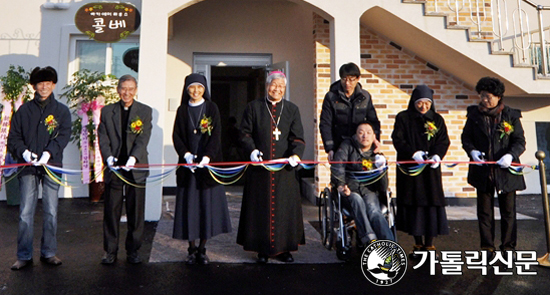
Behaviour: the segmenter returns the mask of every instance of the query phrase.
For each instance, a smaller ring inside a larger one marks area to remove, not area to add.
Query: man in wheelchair
[[[388,184],[387,175],[382,176],[378,181],[372,181],[364,182],[355,177],[353,171],[367,171],[382,167],[386,164],[386,160],[383,154],[374,154],[375,146],[373,143],[375,139],[375,134],[371,124],[365,121],[358,125],[356,132],[352,137],[344,140],[334,156],[334,161],[331,165],[331,181],[334,190],[335,187],[341,195],[343,202],[350,209],[352,217],[355,221],[358,237],[364,246],[376,239],[396,241],[381,209],[380,196],[385,197]]]

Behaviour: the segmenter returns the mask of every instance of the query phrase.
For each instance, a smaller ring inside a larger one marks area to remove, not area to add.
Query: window
[[[91,40],[76,40],[76,50],[74,62],[74,71],[77,71],[81,69],[87,69],[91,71],[96,71],[114,75],[118,78],[126,74],[137,76],[137,73],[123,63],[123,59],[125,52],[130,49],[138,48],[139,44],[137,39],[132,40],[124,40],[117,43],[101,43]]]

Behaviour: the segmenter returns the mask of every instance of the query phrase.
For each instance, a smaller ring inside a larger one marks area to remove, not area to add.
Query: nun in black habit
[[[221,139],[221,127],[219,110],[216,104],[210,100],[210,95],[207,88],[206,78],[199,74],[191,74],[186,77],[181,104],[177,111],[173,132],[173,141],[178,157],[178,163],[199,163],[194,167],[179,167],[176,173],[177,177],[177,190],[173,237],[175,238],[189,241],[187,264],[208,264],[205,246],[207,239],[222,233],[231,233],[231,225],[224,187],[216,182],[211,176],[206,165],[212,162],[222,162]],[[196,238],[201,240],[198,248],[195,243]]]
[[[397,201],[397,212],[396,221],[397,229],[414,236],[415,244],[412,251],[435,250],[433,239],[439,235],[445,235],[449,233],[445,207],[445,198],[442,186],[442,180],[440,164],[448,149],[450,144],[444,119],[435,110],[433,98],[433,90],[425,85],[419,85],[413,91],[407,110],[401,112],[396,116],[394,128],[392,135],[393,144],[397,152],[397,161],[408,161],[412,160],[419,162],[426,160],[433,162],[424,167],[422,172],[415,176],[402,172],[401,168],[405,171],[416,164],[398,166],[396,171]],[[413,259],[418,255],[412,254]],[[425,237],[424,242],[421,236]]]

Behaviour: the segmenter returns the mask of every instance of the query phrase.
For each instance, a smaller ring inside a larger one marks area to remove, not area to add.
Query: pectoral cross
[[[279,135],[280,137],[281,133],[278,128],[277,126],[273,132],[274,137],[275,135],[275,140],[278,141],[279,139]]]

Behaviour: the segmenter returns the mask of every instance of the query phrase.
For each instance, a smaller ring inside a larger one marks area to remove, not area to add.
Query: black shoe
[[[439,256],[436,251],[436,247],[432,245],[433,246],[424,246],[422,250],[425,251],[434,251],[435,253],[435,259],[438,260],[439,258]]]
[[[285,252],[276,256],[277,260],[281,261],[282,262],[289,263],[294,262],[294,260],[290,252]]]
[[[492,261],[496,255],[495,249],[493,248],[482,248],[481,251],[486,251],[487,253],[487,261],[488,263]]]
[[[262,264],[266,264],[268,262],[268,258],[270,258],[266,255],[262,254],[258,254],[258,256],[257,263]]]
[[[11,266],[11,270],[19,270],[23,268],[33,264],[33,260],[31,259],[29,260],[18,260]]]
[[[142,261],[140,257],[138,252],[130,252],[132,253],[128,253],[127,258],[127,262],[131,264],[138,264],[142,263]]]
[[[41,256],[40,259],[40,261],[51,265],[57,266],[62,264],[62,262],[57,256],[53,256],[48,258]]]
[[[186,264],[189,265],[193,265],[197,263],[197,257],[196,255],[198,251],[198,248],[195,247],[191,248],[192,247],[188,248],[188,255],[185,261]]]
[[[409,252],[409,258],[412,259],[419,259],[421,258],[421,254],[413,253],[416,252],[425,250],[423,245],[414,245],[412,250],[413,251]]]
[[[207,255],[206,254],[206,249],[204,248],[202,249],[198,249],[198,250],[195,255],[196,255],[196,260],[198,264],[205,265],[209,263],[209,259]]]
[[[113,253],[105,253],[101,260],[101,264],[108,265],[110,265],[114,263],[117,259],[117,255]]]

